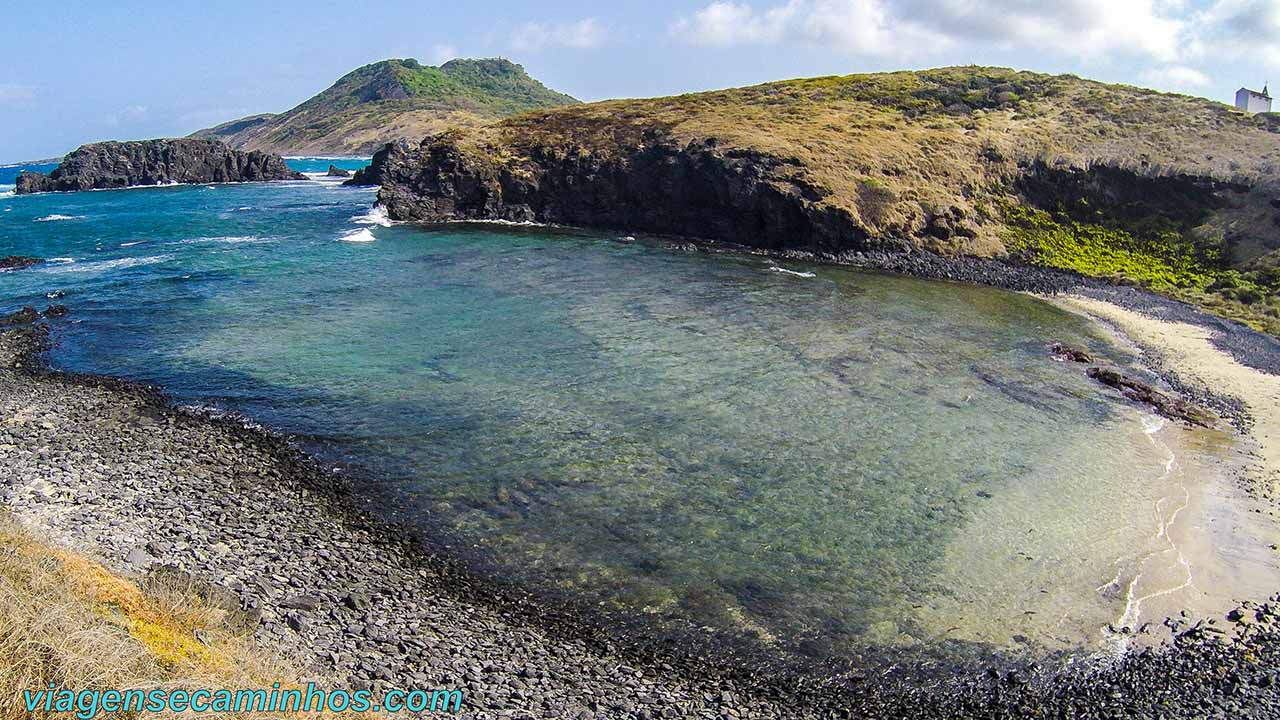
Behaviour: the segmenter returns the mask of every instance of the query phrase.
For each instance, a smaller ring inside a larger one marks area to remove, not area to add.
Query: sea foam
[[[791,275],[804,278],[812,278],[817,276],[812,272],[807,272],[795,271],[776,266],[771,266],[769,269],[773,271]]]
[[[391,226],[393,222],[389,217],[385,208],[380,205],[375,205],[365,214],[350,218],[351,222],[359,224],[387,227]]]
[[[160,263],[172,259],[172,255],[160,255],[136,258],[123,258],[81,263],[72,258],[52,258],[50,262],[56,262],[60,265],[46,268],[44,272],[55,273],[87,273],[102,272]]]
[[[47,222],[83,219],[83,216],[56,214],[52,214],[41,217],[35,219],[35,222]]]
[[[367,228],[363,229],[353,230],[343,234],[339,240],[346,242],[361,243],[374,242],[376,239],[371,230]]]
[[[254,244],[266,241],[261,237],[248,235],[249,236],[217,236],[190,238],[178,241],[178,244],[186,245],[215,243],[220,244]]]

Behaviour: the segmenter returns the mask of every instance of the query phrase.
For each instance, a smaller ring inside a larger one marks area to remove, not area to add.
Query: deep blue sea
[[[10,191],[16,180],[17,175],[24,170],[35,172],[48,173],[58,166],[54,163],[52,164],[17,164],[0,166],[0,192]]]
[[[784,653],[839,654],[868,643],[898,647],[947,640],[1097,649],[1109,641],[1101,628],[1131,612],[1136,577],[1165,551],[1160,504],[1215,459],[1207,442],[1168,465],[1182,432],[1100,392],[1078,366],[1048,358],[1049,342],[1076,343],[1125,366],[1133,358],[1083,319],[1027,295],[727,253],[683,252],[658,239],[495,225],[394,225],[373,208],[374,190],[313,181],[148,188],[15,197],[0,187],[0,253],[44,257],[40,267],[0,274],[0,312],[59,300],[72,315],[56,322],[54,366],[158,383],[180,402],[231,409],[301,438],[308,448],[349,471],[386,514],[408,520],[496,579],[637,614],[658,625],[693,623]],[[293,159],[291,166],[322,174],[328,159]]]

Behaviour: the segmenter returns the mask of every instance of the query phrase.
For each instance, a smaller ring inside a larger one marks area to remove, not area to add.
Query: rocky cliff
[[[392,218],[406,220],[503,219],[669,234],[834,256],[844,253],[929,251],[945,256],[981,256],[1130,279],[1177,296],[1222,303],[1222,313],[1262,324],[1280,318],[1280,305],[1249,303],[1253,293],[1272,295],[1280,281],[1280,127],[1274,116],[1249,116],[1206,100],[1058,76],[991,68],[968,67],[792,81],[668,98],[603,102],[525,114],[491,125],[436,134],[417,145],[387,145],[353,182],[380,185],[379,199]]]
[[[304,179],[302,174],[290,170],[280,156],[254,151],[248,152],[231,149],[220,141],[187,139],[158,139],[141,141],[95,143],[82,146],[65,157],[60,165],[49,174],[25,172],[17,176],[15,192],[19,194],[52,191],[69,191],[180,183],[235,182]]]

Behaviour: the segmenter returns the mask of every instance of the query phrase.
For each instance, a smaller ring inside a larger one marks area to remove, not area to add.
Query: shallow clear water
[[[1152,510],[1228,452],[1221,437],[1189,445],[1185,436],[1100,391],[1077,365],[1054,362],[1045,350],[1052,340],[1086,345],[1119,364],[1130,359],[1081,319],[1030,297],[988,289],[792,264],[783,273],[765,258],[674,251],[664,243],[524,228],[388,226],[369,210],[373,191],[299,181],[0,198],[0,250],[55,259],[37,269],[0,274],[0,310],[46,302],[45,293],[60,290],[74,315],[59,331],[55,365],[157,382],[180,399],[232,408],[305,438],[323,456],[356,466],[387,512],[420,524],[497,578],[641,613],[660,624],[694,623],[805,656],[837,655],[864,644],[898,645],[945,640],[1099,649],[1108,641],[1100,627],[1124,616],[1131,599],[1106,584],[1135,577],[1144,562],[1165,552]],[[1168,473],[1171,447],[1179,451],[1179,474]]]

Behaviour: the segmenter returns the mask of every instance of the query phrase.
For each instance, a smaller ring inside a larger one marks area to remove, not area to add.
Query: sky
[[[360,65],[392,57],[411,57],[433,65],[455,57],[508,57],[547,85],[585,100],[666,95],[798,77],[965,64],[997,65],[1080,76],[1202,96],[1229,103],[1241,85],[1257,89],[1270,79],[1280,87],[1280,0],[703,0],[656,2],[591,2],[352,0],[218,0],[21,2],[4,0],[4,63],[0,67],[0,163],[56,157],[81,144],[98,140],[177,136],[248,114],[286,111]]]

